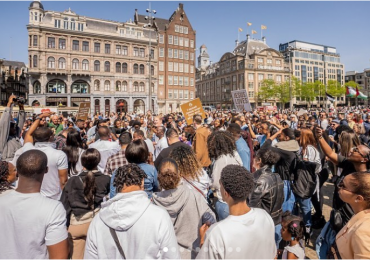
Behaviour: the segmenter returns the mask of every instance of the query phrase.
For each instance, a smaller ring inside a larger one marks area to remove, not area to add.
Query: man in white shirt
[[[117,137],[113,134],[110,134],[110,129],[106,126],[102,126],[98,128],[98,133],[100,137],[100,139],[99,140],[89,145],[89,148],[94,148],[98,150],[100,152],[101,158],[100,162],[98,166],[98,170],[103,173],[105,169],[107,161],[110,156],[116,154],[122,149],[117,141]],[[109,141],[110,137],[112,137],[113,141]]]
[[[208,229],[208,223],[204,224],[200,229],[201,245],[201,249],[196,259],[274,259],[276,255],[275,234],[275,229],[273,221],[269,214],[265,210],[256,208],[251,208],[247,205],[246,200],[253,189],[254,184],[252,174],[247,171],[243,166],[235,165],[228,165],[221,171],[220,186],[220,191],[222,196],[222,200],[228,204],[230,215],[225,219],[213,225]]]
[[[67,155],[62,151],[55,149],[54,136],[53,132],[50,128],[44,127],[38,127],[41,119],[48,117],[52,114],[48,112],[40,115],[36,119],[27,132],[25,136],[24,147],[23,145],[22,151],[23,153],[29,150],[35,149],[43,152],[47,155],[48,159],[48,174],[44,177],[41,188],[41,194],[47,197],[52,199],[59,200],[63,189],[68,179],[68,162]]]
[[[154,147],[153,143],[150,139],[146,138],[144,132],[141,130],[135,130],[133,134],[133,140],[136,140],[141,139],[146,143],[148,147],[148,151],[153,155],[154,155]]]
[[[68,234],[66,227],[66,212],[62,204],[58,201],[46,197],[40,194],[43,179],[50,173],[47,168],[48,162],[48,158],[43,151],[35,150],[31,150],[23,153],[17,161],[18,185],[16,189],[0,197],[0,258],[5,259],[64,259],[68,258],[68,244],[67,240]]]
[[[156,136],[157,136],[159,140],[157,142],[155,146],[154,156],[154,160],[155,160],[162,150],[168,147],[167,139],[165,137],[165,128],[162,126],[158,126],[157,129]]]

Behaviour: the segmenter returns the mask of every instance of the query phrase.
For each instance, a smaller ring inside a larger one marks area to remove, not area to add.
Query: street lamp
[[[292,91],[292,85],[291,76],[292,72],[291,65],[291,59],[292,55],[291,55],[293,48],[292,46],[288,46],[286,49],[286,50],[288,53],[289,70],[289,96],[290,100],[289,105],[290,110],[294,109],[293,108]]]
[[[151,5],[149,2],[149,8],[145,11],[149,14],[144,18],[149,22],[142,27],[145,28],[149,28],[149,69],[148,68],[149,74],[149,110],[152,110],[152,95],[151,78],[152,74],[150,73],[152,72],[151,67],[152,52],[151,47],[151,31],[153,24],[153,22],[155,19],[152,14],[156,14],[156,11],[151,9]]]

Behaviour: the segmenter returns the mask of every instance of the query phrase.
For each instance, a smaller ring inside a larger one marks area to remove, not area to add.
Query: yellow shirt
[[[336,237],[336,242],[340,255],[342,259],[370,259],[370,210],[369,209],[360,212],[353,216],[345,226],[339,232]]]

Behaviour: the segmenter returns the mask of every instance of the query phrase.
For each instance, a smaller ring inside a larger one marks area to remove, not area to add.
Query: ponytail
[[[94,200],[96,191],[96,187],[95,178],[93,171],[89,170],[84,180],[83,185],[84,193],[84,197],[88,204],[88,206],[89,208],[94,209]]]

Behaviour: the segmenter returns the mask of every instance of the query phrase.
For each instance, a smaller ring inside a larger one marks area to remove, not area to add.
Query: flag
[[[253,29],[251,33],[253,34],[257,34],[258,33],[254,30]]]
[[[247,22],[247,26],[251,26],[252,24],[253,23]]]
[[[358,88],[357,86],[356,89],[356,97],[360,95]]]
[[[359,90],[359,94],[358,98],[363,99],[368,99],[368,97],[361,92]]]
[[[351,97],[355,97],[356,95],[356,90],[352,88],[347,86],[346,96]]]
[[[261,29],[263,30],[268,28],[264,25],[261,25]]]
[[[326,92],[327,101],[328,100],[332,102],[336,101],[335,100],[335,98],[331,95]]]
[[[241,28],[238,29],[240,33],[241,32],[244,30]]]

